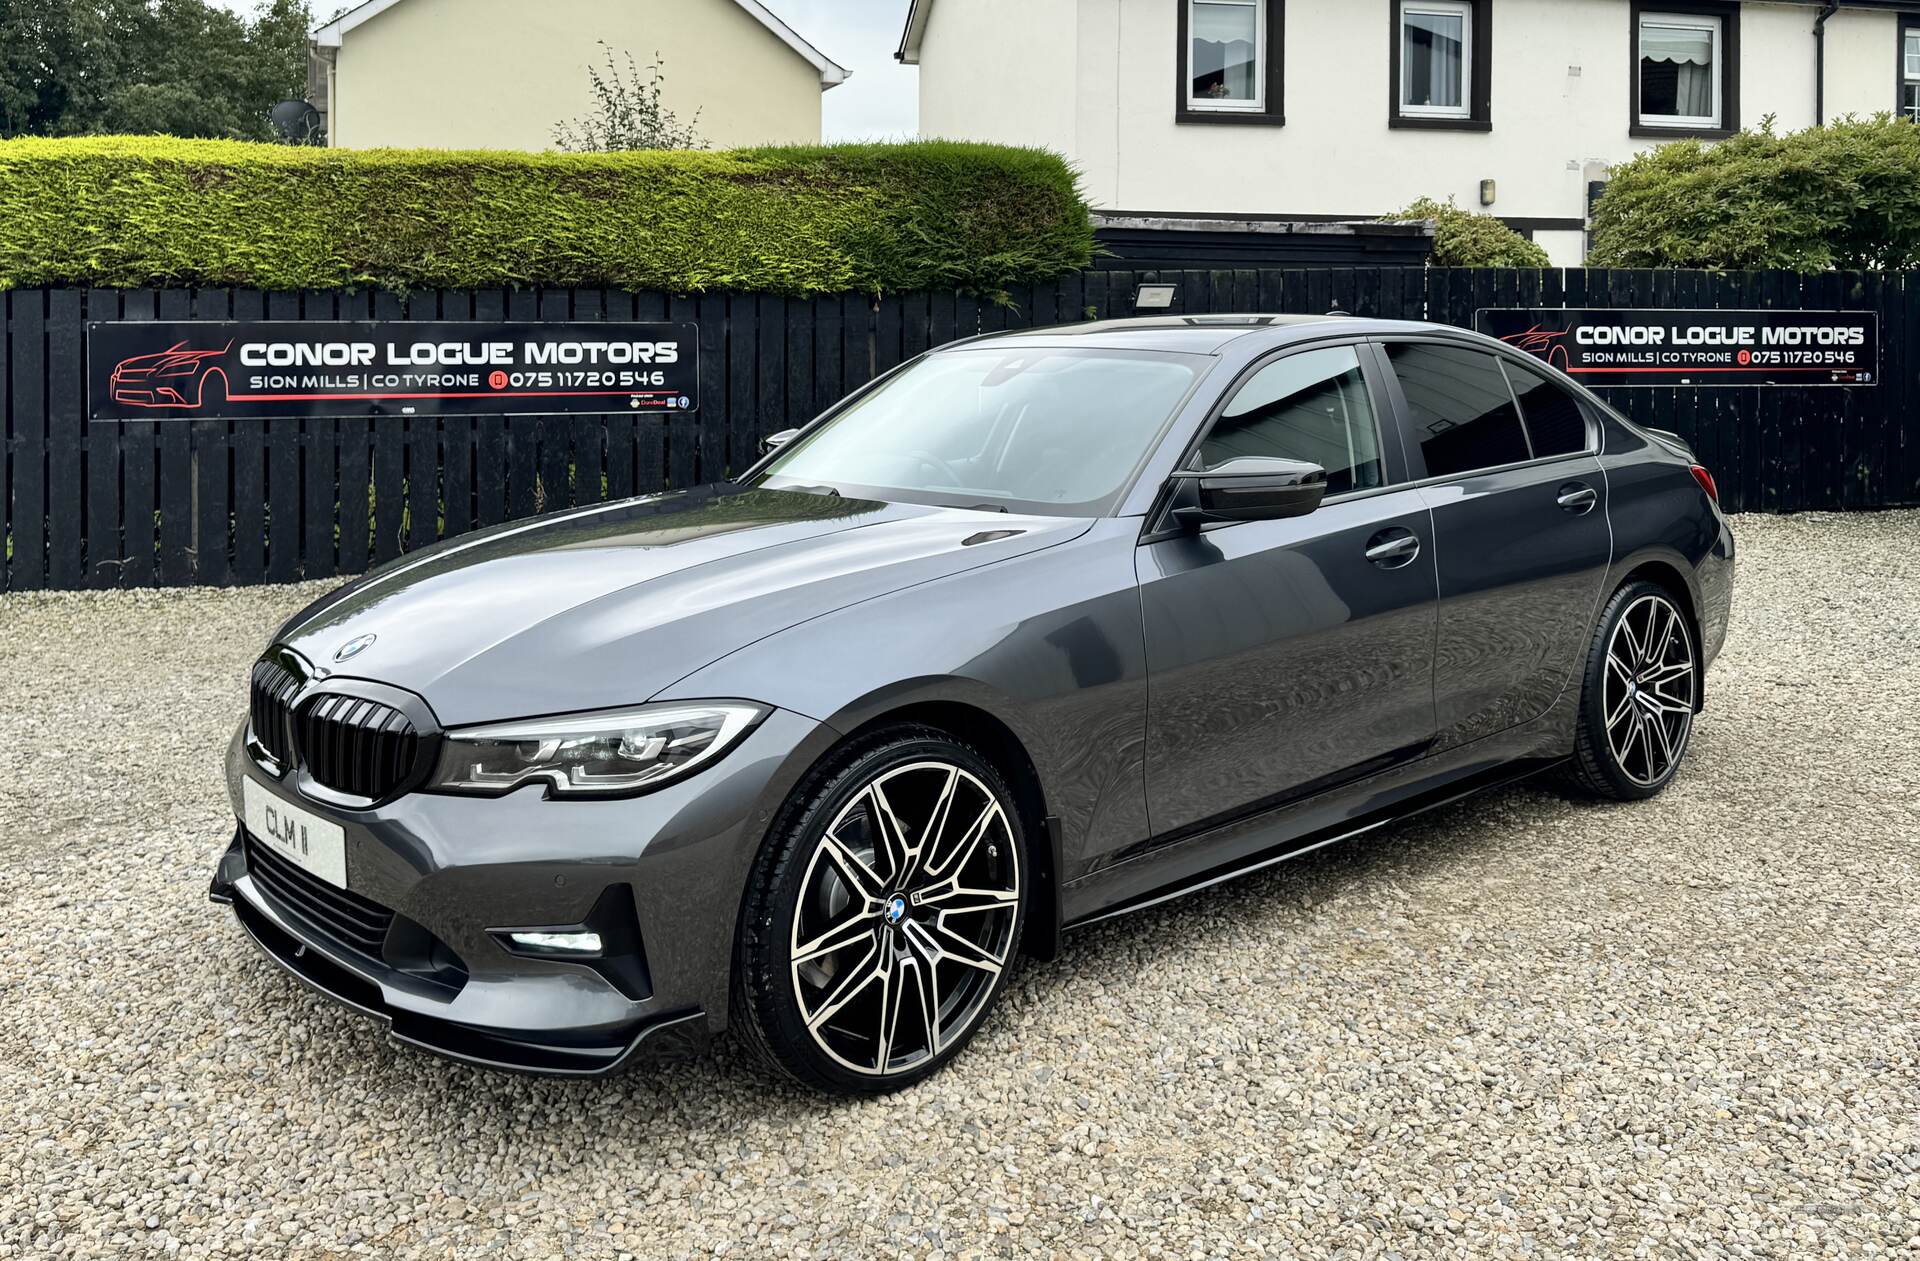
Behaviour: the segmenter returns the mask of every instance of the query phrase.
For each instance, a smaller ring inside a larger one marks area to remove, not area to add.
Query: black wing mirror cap
[[[1239,457],[1207,470],[1179,471],[1173,474],[1175,484],[1172,516],[1184,527],[1192,530],[1209,523],[1286,519],[1308,515],[1319,507],[1327,490],[1327,473],[1323,467],[1308,462],[1269,457]]]
[[[788,443],[801,432],[799,428],[788,428],[768,435],[761,441],[761,449],[763,454],[769,454]]]

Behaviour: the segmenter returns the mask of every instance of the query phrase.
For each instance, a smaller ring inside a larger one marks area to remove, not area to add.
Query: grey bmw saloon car
[[[351,582],[283,625],[251,673],[250,710],[225,763],[237,828],[211,888],[268,956],[316,989],[387,1023],[394,1038],[470,1063],[538,1073],[600,1075],[731,1029],[775,1070],[828,1091],[887,1091],[933,1073],[978,1031],[1021,953],[1052,956],[1066,929],[1149,905],[1548,767],[1602,798],[1650,799],[1678,773],[1728,621],[1735,548],[1710,475],[1675,436],[1634,426],[1567,377],[1496,341],[1451,328],[1358,319],[1236,316],[1121,321],[990,335],[922,354],[789,435],[736,481],[526,520],[448,541]]]

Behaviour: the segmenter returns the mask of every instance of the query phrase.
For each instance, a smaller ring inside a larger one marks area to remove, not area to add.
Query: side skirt
[[[1360,836],[1451,803],[1532,776],[1563,763],[1564,757],[1511,762],[1452,782],[1406,800],[1363,822],[1354,820],[1289,840],[1240,860],[1192,874],[1151,893],[1135,896],[1067,923],[1065,928],[1074,930],[1148,908],[1221,884],[1331,845]]]

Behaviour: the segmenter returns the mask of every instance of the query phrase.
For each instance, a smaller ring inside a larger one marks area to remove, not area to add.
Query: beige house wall
[[[821,135],[821,73],[733,0],[404,0],[345,33],[331,77],[329,139],[334,146],[360,148],[386,146],[538,150],[551,148],[553,127],[587,113],[593,103],[587,69],[605,64],[605,42],[623,67],[629,51],[644,72],[657,53],[665,59],[664,103],[684,121],[699,110],[698,131],[709,147],[818,142]]]

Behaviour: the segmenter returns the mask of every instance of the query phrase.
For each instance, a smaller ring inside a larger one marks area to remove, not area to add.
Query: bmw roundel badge
[[[373,644],[378,637],[374,634],[369,633],[352,639],[341,645],[334,655],[334,661],[339,662],[344,662],[357,656]]]

